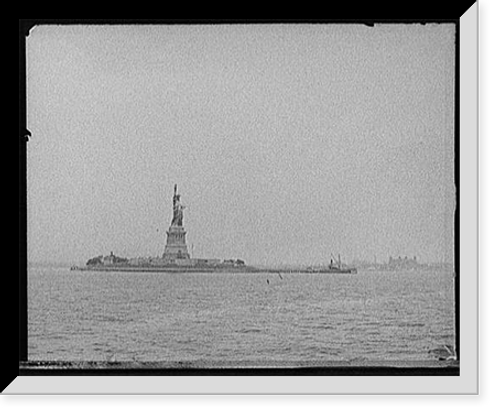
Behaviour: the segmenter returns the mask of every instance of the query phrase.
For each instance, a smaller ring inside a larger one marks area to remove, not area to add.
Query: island
[[[72,266],[70,270],[81,271],[113,271],[146,272],[193,273],[303,273],[355,274],[357,269],[344,265],[341,261],[332,259],[328,265],[323,267],[285,268],[267,268],[248,266],[243,259],[221,259],[191,258],[186,241],[186,231],[183,226],[184,208],[180,201],[180,195],[177,191],[177,184],[174,184],[172,223],[167,232],[166,242],[162,256],[154,257],[146,257],[126,258],[117,256],[111,251],[108,256],[101,255],[88,259],[84,267]]]

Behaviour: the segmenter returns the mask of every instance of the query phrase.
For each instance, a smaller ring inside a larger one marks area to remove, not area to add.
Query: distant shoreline
[[[78,262],[29,261],[27,264],[28,268],[42,267],[45,268],[61,268],[85,271],[91,270],[98,271],[115,271],[146,272],[150,271],[157,272],[175,272],[172,268],[156,266],[148,267],[137,267],[135,271],[130,267],[114,267],[90,268],[86,266],[77,266]],[[248,269],[256,269],[260,272],[290,273],[299,270],[304,273],[310,265],[274,265],[270,266],[264,265],[255,265],[253,266],[244,266],[247,268],[246,272],[253,272]],[[414,269],[414,271],[425,270],[431,271],[448,270],[453,270],[453,264],[436,262],[427,264],[427,267],[419,269]],[[391,269],[380,267],[379,268],[367,267],[364,265],[353,265],[359,271],[375,272],[406,271],[412,271],[412,269]],[[230,270],[222,270],[219,268],[213,272],[223,272],[230,271],[239,272],[234,268],[227,268]],[[179,271],[182,272],[197,272],[195,268]],[[321,266],[313,266],[313,268],[318,268]]]

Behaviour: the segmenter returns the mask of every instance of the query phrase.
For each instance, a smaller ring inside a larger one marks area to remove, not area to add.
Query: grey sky
[[[453,260],[454,175],[454,25],[322,25],[39,26],[33,29],[27,41],[28,127],[33,134],[28,146],[28,260],[79,261],[113,250],[119,256],[161,255],[171,217],[172,188],[177,182],[182,203],[187,205],[184,218],[189,249],[194,244],[194,257],[241,258],[250,263],[326,263],[332,251],[348,258],[387,260],[388,255],[415,255],[426,261]]]

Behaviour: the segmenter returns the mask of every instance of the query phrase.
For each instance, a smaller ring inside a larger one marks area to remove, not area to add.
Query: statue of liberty
[[[170,261],[176,261],[179,259],[189,259],[190,257],[187,247],[185,238],[186,232],[183,226],[183,211],[185,206],[181,205],[180,196],[177,192],[177,185],[174,186],[173,205],[173,217],[168,231],[167,232],[167,239],[163,256],[164,259],[168,259]]]
[[[180,204],[180,196],[177,192],[177,186],[175,183],[174,187],[173,206],[173,218],[171,224],[173,226],[182,226],[183,216],[183,212],[184,206]]]

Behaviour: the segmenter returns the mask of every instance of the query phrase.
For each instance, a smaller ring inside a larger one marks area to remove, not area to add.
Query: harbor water
[[[301,362],[318,364],[332,362],[355,362],[368,365],[373,362],[388,361],[425,361],[431,359],[428,350],[446,344],[454,345],[454,279],[451,271],[359,271],[356,275],[298,274],[189,274],[71,271],[65,267],[37,267],[28,268],[28,359],[55,361],[115,361],[259,365]]]

